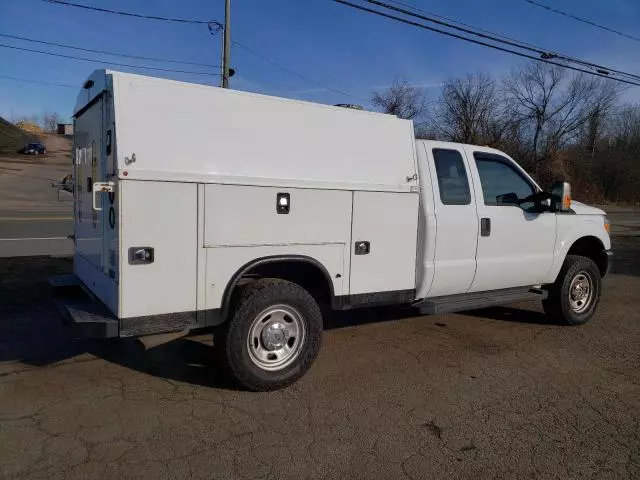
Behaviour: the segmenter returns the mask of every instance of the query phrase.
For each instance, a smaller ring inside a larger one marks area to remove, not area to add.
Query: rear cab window
[[[450,149],[434,148],[432,151],[437,176],[440,198],[443,205],[469,205],[471,202],[471,198],[468,177],[462,156],[459,151]]]

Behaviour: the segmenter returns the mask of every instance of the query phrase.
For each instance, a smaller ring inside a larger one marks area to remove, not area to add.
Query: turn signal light
[[[569,209],[571,205],[571,196],[568,194],[566,194],[563,198],[563,209]]]
[[[610,234],[610,223],[608,219],[606,217],[604,220],[604,228],[607,233]]]

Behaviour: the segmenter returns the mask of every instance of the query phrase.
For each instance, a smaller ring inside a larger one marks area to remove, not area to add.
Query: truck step
[[[423,314],[438,314],[470,310],[524,301],[541,300],[546,298],[547,291],[531,287],[519,287],[485,292],[478,292],[429,298],[415,305]]]
[[[58,311],[66,323],[71,327],[76,336],[84,338],[107,338],[119,336],[119,323],[115,316],[100,302],[90,297],[81,287],[80,281],[73,275],[58,276],[49,280],[54,296],[54,302]]]

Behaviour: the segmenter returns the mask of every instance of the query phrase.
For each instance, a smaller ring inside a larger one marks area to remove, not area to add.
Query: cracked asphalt
[[[441,316],[417,316],[409,310],[363,311],[337,315],[328,322],[321,353],[310,373],[289,389],[271,393],[240,392],[225,381],[216,364],[208,334],[199,334],[142,353],[132,341],[74,341],[55,316],[45,278],[71,270],[70,260],[57,258],[0,259],[0,477],[5,478],[45,479],[90,478],[325,479],[515,478],[640,478],[640,237],[631,235],[613,239],[617,253],[615,273],[606,279],[599,314],[584,327],[562,327],[549,322],[535,303]]]

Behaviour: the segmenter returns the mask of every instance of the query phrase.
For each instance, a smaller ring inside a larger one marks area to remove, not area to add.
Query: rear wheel
[[[543,308],[548,315],[570,325],[581,325],[588,322],[595,313],[601,295],[601,275],[598,266],[590,258],[572,255],[568,255],[555,283],[548,287],[548,296],[543,302]]]
[[[322,319],[319,307],[313,297],[299,285],[279,279],[259,279],[244,287],[234,304],[235,310],[226,327],[226,331],[215,340],[222,340],[222,354],[234,379],[247,389],[257,391],[267,391],[285,387],[298,379],[307,372],[317,355],[320,347],[322,334]]]

